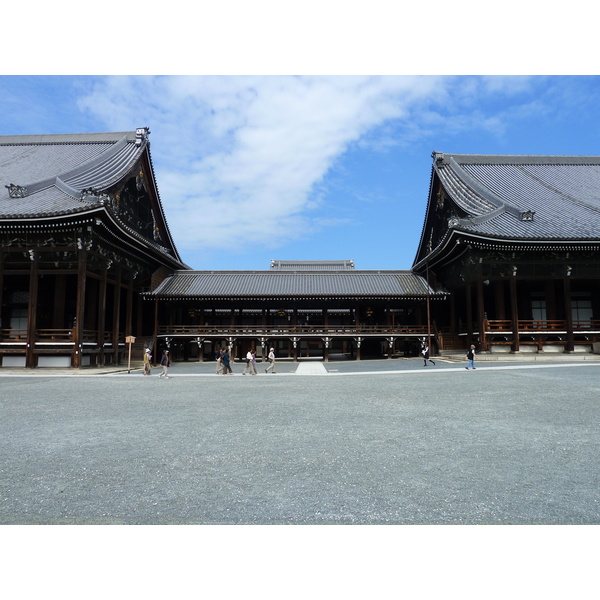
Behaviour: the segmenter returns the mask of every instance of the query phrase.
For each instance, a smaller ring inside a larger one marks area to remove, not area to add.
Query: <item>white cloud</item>
[[[184,77],[114,77],[99,81],[79,102],[80,107],[106,122],[111,130],[126,130],[145,125],[151,128],[151,147],[160,191],[174,238],[182,254],[221,244],[251,244],[274,247],[290,239],[300,239],[326,223],[310,210],[315,206],[314,190],[349,145],[388,120],[405,118],[413,103],[439,94],[444,80],[426,77],[300,77],[286,76]]]

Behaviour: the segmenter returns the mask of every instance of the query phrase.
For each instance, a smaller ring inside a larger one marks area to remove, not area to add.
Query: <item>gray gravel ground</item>
[[[462,364],[437,362],[436,367],[423,368],[420,359],[409,361],[365,361],[352,369],[344,363],[327,363],[328,376],[294,376],[294,364],[279,362],[277,375],[241,376],[243,365],[234,365],[235,376],[214,376],[214,364],[174,365],[169,380],[142,376],[139,372],[81,377],[37,374],[29,377],[0,376],[0,524],[600,524],[600,436],[600,363],[548,365],[480,365],[476,372],[465,370]],[[396,373],[385,373],[393,363]]]

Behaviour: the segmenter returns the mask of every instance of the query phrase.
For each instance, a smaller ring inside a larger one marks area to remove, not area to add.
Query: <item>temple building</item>
[[[268,269],[252,271],[195,271],[185,264],[175,247],[161,203],[150,154],[148,128],[141,128],[131,132],[0,137],[0,359],[2,367],[91,367],[123,363],[130,348],[138,360],[145,345],[153,348],[155,357],[167,347],[175,360],[212,361],[217,350],[228,345],[239,359],[252,347],[261,357],[273,346],[278,356],[293,359],[342,357],[355,360],[414,356],[428,339],[434,353],[461,351],[473,342],[480,352],[592,352],[600,337],[600,157],[454,155],[434,152],[423,230],[411,270],[358,270],[353,260],[295,261],[273,260]]]
[[[119,364],[123,360],[128,338],[136,338],[135,355],[139,356],[145,339],[151,340],[153,317],[141,295],[174,271],[185,267],[174,245],[161,205],[149,151],[148,128],[141,128],[133,132],[95,134],[0,136],[0,298],[1,302],[0,357],[2,367],[79,367],[93,365]]]
[[[278,356],[298,359],[304,357],[323,357],[326,362],[332,354],[358,359],[367,357],[377,358],[417,354],[422,341],[428,334],[427,306],[446,301],[447,294],[443,291],[435,291],[423,277],[411,271],[377,271],[355,270],[353,261],[273,261],[268,271],[203,271],[181,270],[175,272],[145,297],[155,304],[156,324],[155,347],[170,347],[176,359],[212,357],[218,348],[225,346],[234,348],[234,356],[241,358],[253,347],[259,357],[267,354],[270,347],[274,347]]]
[[[431,182],[425,221],[413,269],[415,273],[426,274],[435,288],[450,292],[448,308],[443,314],[436,313],[440,348],[464,348],[474,342],[481,352],[590,352],[600,339],[600,156],[503,156],[453,155],[434,151]]]

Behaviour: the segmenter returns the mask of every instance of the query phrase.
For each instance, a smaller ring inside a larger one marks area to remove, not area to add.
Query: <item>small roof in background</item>
[[[350,259],[351,260],[327,261],[298,261],[272,260],[270,266],[270,270],[287,271],[329,271],[354,270],[355,268],[354,260]]]

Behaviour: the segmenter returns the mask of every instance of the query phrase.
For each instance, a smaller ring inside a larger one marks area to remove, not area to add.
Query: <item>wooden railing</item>
[[[42,343],[53,343],[62,344],[75,342],[75,329],[37,329],[35,342]],[[11,342],[27,342],[27,329],[10,329],[4,328],[0,330],[0,341],[8,343]],[[98,339],[98,332],[94,330],[84,330],[82,336],[82,342],[89,343],[96,343]],[[112,332],[104,332],[103,339],[104,343],[111,343],[113,338]],[[118,337],[119,343],[124,343],[125,337],[123,333],[119,333]]]
[[[567,331],[567,324],[566,320],[518,320],[518,328],[519,332],[542,332]],[[484,327],[486,332],[512,332],[512,320],[485,320]],[[573,331],[600,330],[600,320],[575,320],[573,323]]]
[[[41,329],[36,331],[36,341],[41,342],[59,342],[63,343],[68,342],[74,342],[74,330],[70,329]]]
[[[27,329],[6,329],[2,328],[4,329],[0,329],[0,341],[9,342],[27,342]]]
[[[401,326],[362,326],[358,327],[345,325],[322,325],[274,326],[264,327],[258,326],[184,325],[160,326],[158,332],[161,335],[234,336],[253,336],[260,337],[316,335],[353,335],[357,336],[368,335],[427,335],[427,325]]]

